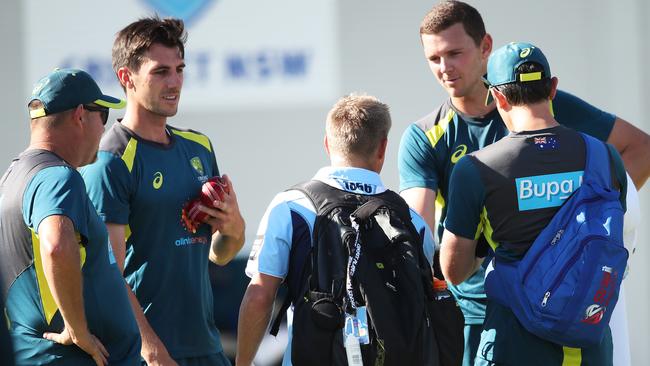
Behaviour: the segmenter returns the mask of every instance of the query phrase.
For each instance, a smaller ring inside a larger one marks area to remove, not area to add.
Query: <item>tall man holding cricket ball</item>
[[[244,244],[244,223],[230,179],[225,176],[221,180],[211,142],[206,136],[195,131],[176,128],[167,124],[167,118],[176,114],[183,81],[185,32],[182,20],[154,18],[139,19],[118,32],[113,47],[113,68],[126,94],[127,106],[124,118],[117,121],[102,139],[97,162],[82,171],[89,194],[100,216],[106,223],[115,259],[124,273],[130,298],[142,338],[142,358],[147,365],[228,365],[229,361],[224,355],[213,315],[213,298],[208,273],[208,260],[220,265],[228,264]]]

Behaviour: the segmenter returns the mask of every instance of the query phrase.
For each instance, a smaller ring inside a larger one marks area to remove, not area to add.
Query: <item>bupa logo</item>
[[[538,209],[561,206],[564,202],[582,183],[583,170],[571,172],[525,177],[515,179],[519,211]]]
[[[146,4],[165,17],[170,17],[181,18],[188,25],[197,19],[198,16],[206,12],[207,8],[214,0],[143,0]]]

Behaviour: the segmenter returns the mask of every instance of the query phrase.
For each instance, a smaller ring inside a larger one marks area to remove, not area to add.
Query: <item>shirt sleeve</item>
[[[423,250],[426,257],[430,265],[433,265],[433,256],[435,249],[435,244],[434,237],[432,232],[424,220],[417,212],[410,208],[410,213],[412,222],[419,234],[420,233],[423,244]]]
[[[435,191],[438,189],[439,179],[438,173],[436,169],[436,162],[435,151],[429,142],[424,131],[415,124],[411,124],[404,133],[401,140],[398,155],[398,166],[400,181],[399,191],[418,187],[431,189]]]
[[[452,171],[449,187],[448,210],[444,225],[447,230],[459,236],[469,239],[477,239],[481,231],[480,220],[481,211],[484,205],[485,195],[484,186],[479,173],[472,161],[473,157],[469,156],[464,156],[457,163]]]
[[[84,182],[77,171],[70,167],[64,166],[56,166],[42,169],[31,179],[23,195],[23,218],[26,224],[37,233],[40,223],[47,217],[54,215],[60,215],[68,217],[72,222],[76,232],[86,238],[88,237],[87,215],[88,205],[88,200],[85,190]]]
[[[602,141],[607,140],[613,128],[616,116],[610,113],[603,111],[579,98],[569,93],[557,90],[558,91],[552,103],[553,110],[556,120],[561,124],[565,126],[588,134]]]
[[[628,185],[627,174],[624,167],[624,164],[620,155],[614,147],[610,144],[606,144],[610,154],[612,162],[611,166],[613,170],[613,176],[615,176],[618,182],[620,189],[620,197],[621,205],[625,211],[627,209],[626,205],[626,201]]]
[[[260,273],[284,279],[288,272],[290,254],[293,231],[290,209],[286,201],[282,200],[282,193],[275,197],[267,209],[259,225],[255,241],[253,245],[245,271],[246,275],[252,278],[255,274]]]
[[[211,140],[210,143],[210,145],[212,153],[210,155],[210,160],[212,167],[212,172],[215,173],[211,176],[221,176],[218,166],[215,152],[214,147],[212,144]]]
[[[95,207],[100,217],[106,222],[127,225],[130,211],[130,200],[132,189],[132,177],[123,160],[116,155],[105,151],[100,151],[96,162],[83,168],[81,172],[87,188],[88,195]]]

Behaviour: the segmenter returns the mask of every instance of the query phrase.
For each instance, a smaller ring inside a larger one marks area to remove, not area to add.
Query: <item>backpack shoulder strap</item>
[[[390,190],[386,190],[385,192],[373,196],[369,196],[369,200],[354,212],[354,216],[362,220],[369,218],[377,209],[383,206],[387,207],[397,212],[401,219],[409,223],[411,220],[409,208],[405,201],[396,193]]]
[[[612,188],[612,177],[610,167],[611,164],[608,150],[604,142],[583,133],[582,135],[585,141],[586,155],[586,160],[583,179],[586,181],[588,180],[597,183],[603,187]]]
[[[316,289],[318,282],[318,262],[315,257],[317,255],[315,247],[318,243],[316,242],[321,221],[327,218],[331,210],[341,205],[346,201],[345,197],[351,195],[350,193],[337,189],[317,180],[310,180],[295,185],[288,189],[300,191],[309,199],[316,211],[316,219],[314,225],[312,239],[312,247],[308,254],[307,258],[298,258],[293,246],[290,252],[290,262],[303,259],[306,263],[302,267],[302,272],[298,278],[299,281],[304,281],[304,286],[300,285],[305,291],[309,288]],[[289,292],[283,302],[276,316],[270,329],[270,334],[276,336],[283,317],[293,301],[299,299],[294,299]]]

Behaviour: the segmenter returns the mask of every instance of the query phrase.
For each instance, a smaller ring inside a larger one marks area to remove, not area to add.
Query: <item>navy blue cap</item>
[[[487,74],[483,79],[484,83],[489,87],[512,83],[520,83],[539,80],[552,77],[549,64],[541,49],[529,43],[521,42],[512,42],[494,51],[488,59]],[[517,72],[517,70],[523,63],[534,63],[538,64],[542,67],[543,71],[524,73]],[[488,100],[486,100],[486,105],[492,102],[491,93],[488,93]]]
[[[120,109],[124,108],[127,103],[123,100],[103,94],[97,84],[87,72],[77,69],[57,69],[52,72],[38,81],[33,90],[29,101],[38,100],[43,104],[42,108],[31,110],[29,115],[32,119],[61,112],[75,108],[79,105],[93,103],[107,108]]]

